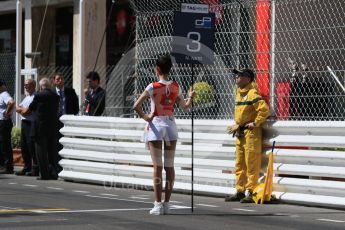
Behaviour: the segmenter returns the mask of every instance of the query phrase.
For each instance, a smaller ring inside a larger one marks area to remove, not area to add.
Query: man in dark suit
[[[94,116],[100,116],[103,114],[105,107],[105,90],[99,86],[100,84],[100,77],[98,73],[94,71],[91,71],[86,77],[88,83],[89,89],[85,90],[85,106],[84,111],[83,111],[85,115]]]
[[[54,92],[58,95],[60,99],[58,117],[60,118],[61,116],[66,114],[77,115],[79,111],[79,106],[78,97],[74,89],[73,88],[65,87],[64,84],[64,75],[61,73],[56,73],[53,79],[55,87],[53,89]],[[59,152],[63,147],[61,143],[58,141],[64,136],[58,131],[64,126],[62,122],[58,119],[57,141],[57,151]],[[58,166],[58,172],[62,170],[61,166]],[[60,155],[58,153],[58,161],[62,160],[61,159]]]
[[[38,179],[45,180],[53,179],[57,179],[58,162],[57,157],[57,131],[58,119],[59,101],[59,97],[50,87],[50,82],[48,78],[44,78],[39,81],[40,88],[40,92],[36,93],[33,100],[27,109],[23,111],[24,116],[27,113],[34,112],[35,116],[34,121],[33,135],[35,140],[36,153],[39,167],[40,175]]]
[[[77,94],[73,88],[65,87],[64,84],[64,75],[61,73],[56,73],[54,77],[54,82],[55,88],[54,86],[53,91],[60,97],[59,116],[59,117],[65,114],[68,114],[77,115],[79,111],[79,106]]]

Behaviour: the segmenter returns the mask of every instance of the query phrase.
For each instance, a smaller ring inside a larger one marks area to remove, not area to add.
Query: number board
[[[174,16],[174,29],[172,45],[172,55],[174,56],[177,63],[198,64],[213,64],[214,58],[214,47],[215,17],[215,13],[187,13],[175,11]]]

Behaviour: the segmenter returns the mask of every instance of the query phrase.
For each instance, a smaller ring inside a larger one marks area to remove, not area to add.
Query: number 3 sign
[[[215,13],[195,13],[177,12],[177,10],[174,14],[174,29],[172,47],[172,53],[177,63],[198,64],[213,64],[214,56],[213,51],[214,47],[215,19]]]

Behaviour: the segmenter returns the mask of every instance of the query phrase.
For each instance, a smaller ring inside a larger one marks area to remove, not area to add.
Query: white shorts
[[[158,141],[162,140],[167,141],[176,141],[178,138],[178,134],[176,125],[174,117],[168,116],[157,116],[153,118],[153,119],[149,124],[148,130],[147,137],[146,141]]]

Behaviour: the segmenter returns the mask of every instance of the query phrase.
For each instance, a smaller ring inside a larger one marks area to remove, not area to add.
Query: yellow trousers
[[[252,192],[257,185],[260,172],[261,165],[262,143],[262,131],[261,127],[257,127],[252,130],[244,129],[244,137],[237,138],[236,145],[236,162],[235,166],[236,182],[236,188],[237,192],[245,192],[246,189]]]

